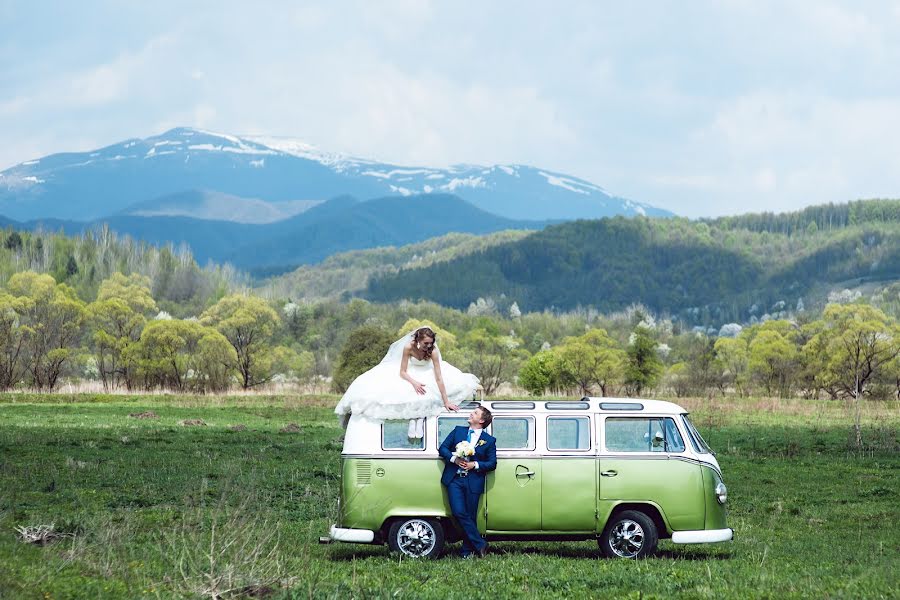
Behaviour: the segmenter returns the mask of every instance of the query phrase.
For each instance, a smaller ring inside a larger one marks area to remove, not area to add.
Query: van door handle
[[[524,472],[516,473],[516,477],[518,478],[527,477],[533,477],[536,473],[532,471],[528,471]]]
[[[600,472],[601,476],[608,477],[613,477],[617,475],[617,471],[613,470],[608,470],[606,471]]]

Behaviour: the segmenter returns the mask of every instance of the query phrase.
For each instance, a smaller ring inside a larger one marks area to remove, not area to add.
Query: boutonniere
[[[481,446],[487,443],[483,440],[479,440],[479,443],[478,441],[477,446]]]

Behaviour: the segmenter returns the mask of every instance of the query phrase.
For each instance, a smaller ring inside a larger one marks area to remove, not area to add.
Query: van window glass
[[[438,427],[437,442],[439,446],[453,430],[456,426],[468,426],[468,419],[464,417],[440,417],[438,420]]]
[[[639,418],[611,417],[606,419],[605,431],[606,437],[606,450],[615,452],[683,452],[685,448],[683,439],[673,419],[655,417]]]
[[[534,449],[534,422],[532,418],[524,417],[495,417],[492,422],[492,434],[497,440],[496,444],[498,449]]]
[[[693,446],[696,452],[703,454],[711,453],[711,450],[693,424],[686,413],[681,416],[688,431]]]
[[[586,417],[549,417],[547,425],[547,442],[549,450],[590,450],[590,420]]]
[[[666,451],[671,452],[676,452],[680,453],[685,451],[685,446],[684,441],[678,429],[674,420],[670,418],[666,418],[663,422],[666,444]]]
[[[408,438],[410,422],[407,418],[403,420],[384,420],[382,427],[382,448],[385,450],[424,450],[425,446],[424,438]]]

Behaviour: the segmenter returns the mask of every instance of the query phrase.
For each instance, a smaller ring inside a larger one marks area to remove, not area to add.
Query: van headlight
[[[720,504],[725,504],[727,497],[727,489],[724,483],[720,482],[716,485],[715,490],[716,498]]]

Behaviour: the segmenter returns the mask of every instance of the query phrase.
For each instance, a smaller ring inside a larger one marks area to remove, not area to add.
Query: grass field
[[[215,595],[278,598],[438,598],[507,597],[742,598],[899,598],[900,590],[900,403],[868,403],[863,410],[864,450],[849,450],[851,413],[842,403],[768,399],[682,400],[718,456],[729,488],[730,522],[736,536],[734,543],[688,547],[662,542],[657,557],[637,562],[601,559],[595,543],[496,543],[488,559],[464,562],[451,556],[435,561],[398,560],[380,546],[316,544],[336,514],[341,431],[331,413],[336,397],[249,396],[215,397],[64,395],[48,396],[0,394],[0,598],[165,598]],[[21,543],[15,528],[53,524],[61,539],[43,545]],[[206,425],[180,425],[190,419],[202,419]],[[152,411],[156,419],[128,416]]]

